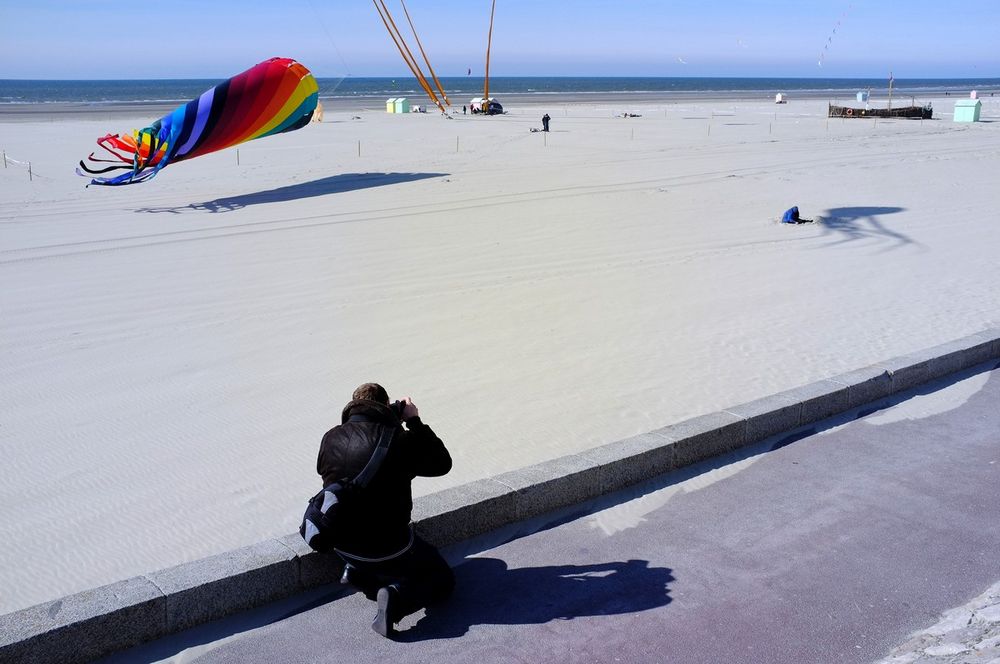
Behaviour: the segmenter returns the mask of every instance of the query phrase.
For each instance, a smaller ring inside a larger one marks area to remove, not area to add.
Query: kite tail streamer
[[[109,134],[96,141],[104,153],[100,159],[94,151],[80,162],[76,171],[80,176],[93,177],[90,184],[113,186],[140,183],[152,178],[167,165],[213,152],[269,135],[296,130],[308,124],[318,104],[318,85],[309,70],[294,60],[287,58],[272,58],[223,82],[143,129],[127,134]],[[125,171],[114,176],[101,176],[115,171]]]

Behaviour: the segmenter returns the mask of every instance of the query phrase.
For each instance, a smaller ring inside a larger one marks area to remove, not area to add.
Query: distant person
[[[549,131],[550,116],[547,113],[542,116],[542,123],[543,127],[542,131],[547,132]]]
[[[387,453],[373,478],[352,503],[352,511],[344,515],[341,545],[336,551],[346,564],[344,578],[376,603],[378,609],[371,628],[381,635],[389,638],[395,631],[395,625],[404,617],[448,597],[455,586],[451,569],[435,548],[415,534],[411,522],[412,499],[411,482],[417,476],[433,477],[447,474],[452,466],[452,460],[444,444],[420,418],[417,407],[409,397],[390,405],[387,391],[377,383],[366,383],[357,388],[342,413],[342,423],[326,433],[321,442],[317,466],[325,486],[357,477],[372,458],[383,433],[391,436]]]
[[[467,108],[464,104],[462,109],[463,113],[463,115],[466,115],[467,113]]]

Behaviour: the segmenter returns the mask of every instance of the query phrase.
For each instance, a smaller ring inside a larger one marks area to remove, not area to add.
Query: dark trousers
[[[380,588],[391,585],[396,586],[399,599],[398,608],[390,618],[394,622],[425,607],[443,600],[450,596],[454,587],[454,574],[436,549],[415,534],[413,544],[406,552],[392,559],[376,562],[360,560],[347,556],[342,556],[352,569],[348,573],[347,577],[351,584],[374,601]]]

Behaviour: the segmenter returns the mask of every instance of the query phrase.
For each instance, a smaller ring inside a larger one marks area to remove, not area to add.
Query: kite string
[[[325,33],[328,39],[343,67],[345,75],[338,77],[336,82],[331,89],[326,89],[322,90],[320,96],[330,96],[336,91],[346,78],[350,76],[350,67],[346,61],[337,45],[327,24],[322,15],[316,7],[313,0],[307,0],[318,22]]]

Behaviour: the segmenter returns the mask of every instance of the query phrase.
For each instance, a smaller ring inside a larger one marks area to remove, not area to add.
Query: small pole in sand
[[[358,140],[358,156],[361,157],[361,140]]]
[[[769,123],[769,135],[773,134],[772,133],[772,129],[773,123]]]
[[[28,165],[29,182],[33,180],[31,163],[29,160]]]
[[[236,163],[238,167],[240,164],[239,149],[237,149],[236,152]]]
[[[634,126],[631,130],[631,139],[629,140],[634,140]]]
[[[3,153],[3,165],[6,170],[7,167],[7,163],[6,154],[4,150]]]

